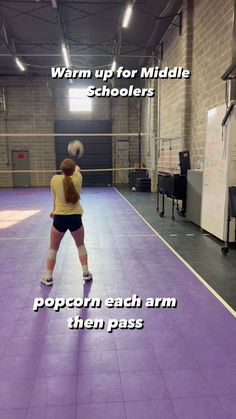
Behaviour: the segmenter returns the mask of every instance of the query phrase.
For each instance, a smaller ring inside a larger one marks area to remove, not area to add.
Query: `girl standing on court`
[[[50,215],[53,220],[53,224],[51,228],[50,239],[50,248],[48,252],[47,263],[47,273],[42,277],[41,282],[47,285],[53,285],[53,271],[55,266],[57,253],[62,239],[66,231],[69,230],[75,242],[83,272],[83,280],[88,281],[94,279],[88,269],[88,260],[86,248],[84,244],[84,228],[82,222],[82,218],[83,210],[80,204],[80,192],[82,184],[82,177],[78,167],[72,159],[66,159],[62,161],[60,168],[62,172],[62,175],[55,175],[51,180],[51,189],[54,199],[54,208]]]

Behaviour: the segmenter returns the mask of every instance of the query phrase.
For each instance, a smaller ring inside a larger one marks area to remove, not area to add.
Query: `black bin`
[[[137,191],[142,192],[150,192],[151,190],[151,179],[149,178],[137,178],[136,181],[136,186],[135,186]]]
[[[137,170],[130,171],[129,174],[129,185],[132,189],[132,187],[136,187],[136,180],[139,178],[146,178],[147,176],[147,170],[145,169],[135,169]]]

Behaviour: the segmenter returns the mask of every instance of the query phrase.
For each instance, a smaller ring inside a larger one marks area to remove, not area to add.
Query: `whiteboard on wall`
[[[203,177],[202,204],[201,211],[201,227],[215,236],[222,240],[226,240],[227,228],[228,200],[228,187],[236,184],[236,139],[233,133],[236,133],[236,119],[235,110],[234,108],[222,132],[221,123],[226,111],[225,103],[224,105],[208,110],[207,134],[205,146],[205,155]],[[230,224],[230,241],[234,241],[234,222]]]

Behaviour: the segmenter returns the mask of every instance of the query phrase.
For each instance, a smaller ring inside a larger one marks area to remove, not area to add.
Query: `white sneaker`
[[[49,277],[45,274],[41,279],[41,283],[42,283],[48,286],[52,286],[53,284],[53,278],[51,277]]]
[[[93,278],[92,274],[88,271],[89,272],[83,273],[83,280],[85,281],[89,281],[93,279]]]

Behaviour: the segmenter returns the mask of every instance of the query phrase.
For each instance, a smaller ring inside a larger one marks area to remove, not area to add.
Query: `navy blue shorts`
[[[82,220],[81,215],[77,214],[69,215],[56,215],[58,214],[54,215],[53,225],[59,232],[63,232],[64,233],[68,230],[71,232],[78,230],[82,225]]]

